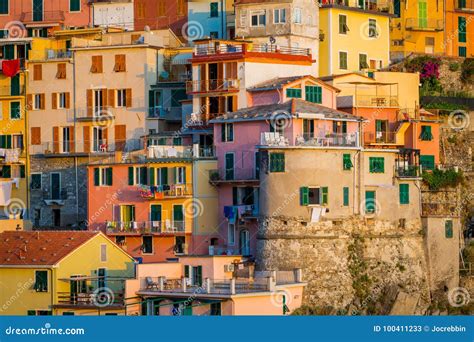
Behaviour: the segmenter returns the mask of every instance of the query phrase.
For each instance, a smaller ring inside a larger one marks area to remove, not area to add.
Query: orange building
[[[474,0],[446,0],[445,3],[445,53],[449,56],[470,57],[474,57]]]

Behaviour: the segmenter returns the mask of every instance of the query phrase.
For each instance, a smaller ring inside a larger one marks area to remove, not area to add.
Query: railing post
[[[164,290],[164,277],[162,276],[160,277],[159,278],[159,283],[160,291],[163,292]]]
[[[303,281],[302,278],[302,269],[298,268],[299,269],[295,269],[295,279],[297,283],[301,283]]]
[[[187,284],[186,283],[187,279],[186,277],[182,277],[182,291],[185,292],[186,292],[187,288]]]
[[[206,278],[205,280],[206,288],[206,293],[209,293],[207,294],[211,293],[211,280],[210,278]]]
[[[232,295],[235,295],[236,293],[236,285],[235,287],[236,281],[235,283],[235,278],[232,278],[230,284],[230,291]]]
[[[268,290],[271,292],[274,292],[275,291],[276,279],[275,279],[271,276],[270,275],[267,279]]]

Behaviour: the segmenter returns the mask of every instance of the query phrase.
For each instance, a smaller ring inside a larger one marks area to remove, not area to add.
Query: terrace
[[[111,221],[105,222],[105,232],[108,234],[138,235],[147,234],[168,234],[185,233],[185,221],[178,221],[164,220],[162,221],[149,221],[139,222],[135,221],[131,222]]]
[[[59,10],[53,11],[40,11],[26,12],[22,12],[20,19],[25,25],[41,23],[46,24],[60,23],[64,22],[65,18],[64,12]]]
[[[199,93],[218,92],[238,92],[240,89],[240,81],[234,77],[230,79],[214,79],[208,80],[188,81],[186,84],[186,92],[189,94]]]
[[[367,11],[376,12],[389,13],[392,6],[391,1],[369,0],[362,1],[356,0],[322,0],[321,8],[328,7],[332,7],[330,6],[352,9]]]
[[[346,87],[353,87],[350,95],[341,96],[337,97],[337,107],[340,108],[399,108],[398,89],[398,83],[394,83],[372,82],[368,81],[366,82],[348,82]]]
[[[65,157],[77,155],[106,155],[117,152],[126,152],[135,151],[143,149],[143,139],[129,139],[122,141],[113,141],[106,139],[97,139],[90,141],[83,141],[63,140],[44,142],[30,146],[30,154],[35,155],[43,155],[46,157],[56,157],[63,156]]]
[[[295,140],[291,141],[283,134],[276,132],[265,132],[261,134],[261,138],[260,145],[266,147],[310,147],[359,147],[359,136],[358,132],[350,133],[343,133],[321,132],[314,134],[306,133],[296,136]]]
[[[405,26],[406,30],[417,31],[442,31],[444,28],[444,23],[442,19],[428,18],[407,18],[405,24]]]

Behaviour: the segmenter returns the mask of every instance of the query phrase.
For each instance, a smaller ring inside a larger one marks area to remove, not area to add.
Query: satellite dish
[[[272,36],[269,37],[270,44],[275,44],[276,43],[276,39]]]

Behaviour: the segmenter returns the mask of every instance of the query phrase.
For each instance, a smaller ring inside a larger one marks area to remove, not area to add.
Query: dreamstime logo
[[[291,293],[286,289],[280,289],[271,293],[270,300],[273,306],[280,308],[281,308],[285,306],[287,307],[290,303],[291,305],[292,298]],[[287,310],[287,308],[284,309]]]
[[[200,216],[204,213],[204,206],[202,202],[198,199],[189,199],[185,201],[184,200],[183,205],[185,213],[185,217],[196,218]]]
[[[93,124],[103,127],[111,128],[113,124],[113,113],[110,111],[105,109],[101,109],[97,112],[96,112],[93,118]]]
[[[378,38],[380,34],[381,30],[380,24],[376,23],[367,22],[360,26],[360,33],[361,37],[365,40],[372,40]]]
[[[195,21],[189,21],[183,25],[181,32],[183,36],[186,40],[191,41],[202,38],[204,34],[204,29],[202,25],[199,22]]]
[[[11,38],[25,38],[27,34],[27,31],[25,27],[22,22],[18,21],[10,21],[5,25],[4,30],[4,31],[8,31],[8,37]]]
[[[450,290],[448,294],[448,301],[451,306],[456,307],[461,307],[470,303],[470,295],[467,289],[461,287],[457,287]]]
[[[21,199],[15,198],[9,200],[4,208],[4,214],[8,217],[12,216],[16,217],[21,215],[26,206],[25,204]]]
[[[287,128],[291,125],[291,114],[284,110],[277,110],[271,114],[271,116],[269,120],[267,120],[272,126],[274,129],[274,131],[282,131]]]
[[[377,200],[373,199],[366,199],[361,202],[360,207],[360,211],[362,214],[363,212],[365,217],[372,218],[378,216],[382,212],[382,208],[380,203]]]
[[[449,114],[448,121],[449,126],[453,129],[456,130],[462,130],[468,128],[470,124],[470,118],[469,114],[465,111],[461,110],[455,110]]]
[[[106,287],[100,287],[102,288],[97,288],[93,293],[92,301],[95,306],[100,307],[106,307],[111,305],[114,303],[115,297],[113,292],[110,288]]]

